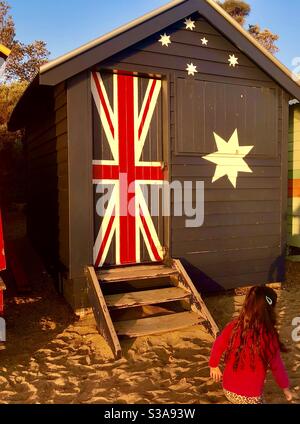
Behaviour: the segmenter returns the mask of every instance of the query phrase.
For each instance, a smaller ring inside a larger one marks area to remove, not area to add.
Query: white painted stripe
[[[120,243],[120,183],[118,180],[116,183],[115,208],[116,210],[116,220],[115,218],[116,225],[116,232],[115,230],[116,238],[115,237],[116,248],[115,255],[116,265],[121,265],[121,259],[120,252],[121,248]]]
[[[137,199],[148,227],[152,239],[154,244],[156,247],[161,258],[162,260],[163,258],[163,249],[159,240],[158,235],[152,220],[150,213],[140,186],[137,185],[136,188],[137,195]],[[140,219],[140,226],[148,251],[152,261],[156,261],[149,243],[147,237],[145,230],[143,227],[141,217]]]
[[[113,160],[94,160],[93,163],[93,165],[98,166],[118,166],[118,162],[117,162]]]
[[[105,236],[112,216],[116,205],[116,186],[113,190],[111,197],[100,228],[94,248],[94,264],[96,263],[102,244],[102,242]],[[100,265],[101,267],[104,263],[108,253],[116,227],[115,218],[114,223],[110,232],[109,237],[107,242],[102,256],[100,260]]]
[[[148,100],[153,81],[154,81],[153,79],[149,79],[149,80],[145,95],[142,105],[140,113],[138,119],[138,128],[140,127],[145,110]]]
[[[100,180],[94,179],[93,181],[93,185],[114,185],[118,183],[120,181],[118,180]]]
[[[156,80],[156,84],[154,92],[152,97],[147,115],[141,136],[137,144],[137,157],[139,161],[141,159],[142,153],[150,127],[153,116],[157,103],[161,90],[162,85],[161,80]],[[139,116],[139,128],[142,121],[146,105],[148,101],[149,96],[153,80],[149,80],[149,82],[146,94],[144,100],[141,112]]]
[[[156,262],[156,260],[152,251],[150,244],[148,240],[148,238],[143,225],[141,218],[139,218],[139,224],[140,232],[142,233],[143,239],[145,243],[148,253],[152,262]]]
[[[138,162],[140,158],[139,154],[140,154],[138,146],[139,146],[138,132],[139,128],[139,107],[138,94],[139,90],[138,89],[139,79],[138,77],[134,77],[134,131],[135,159],[135,163],[137,163]]]
[[[136,180],[136,183],[142,185],[163,185],[164,181],[163,180],[159,181],[158,179],[158,181],[148,180]]]
[[[91,87],[94,100],[105,132],[113,157],[116,162],[118,161],[118,147],[117,138],[113,137],[107,118],[105,111],[103,107],[94,79],[92,74],[91,81]],[[116,137],[116,131],[115,124],[118,117],[116,117],[111,107],[105,87],[102,79],[100,73],[96,73],[97,78],[101,87],[105,101],[109,114],[111,121],[114,127],[115,135]]]
[[[135,207],[136,227],[136,259],[137,263],[141,263],[141,247],[142,249],[141,243],[141,239],[140,234],[141,236],[140,229],[140,208],[138,199],[137,194],[138,185],[136,181],[135,184],[135,190],[136,196],[135,203]]]
[[[163,162],[143,162],[138,160],[136,163],[136,166],[147,167],[154,167],[161,168],[162,170]]]
[[[113,98],[114,104],[114,120],[115,140],[115,148],[116,152],[113,156],[115,160],[119,163],[119,118],[118,113],[119,115],[118,96],[118,75],[114,73],[113,78],[113,92],[114,100]]]

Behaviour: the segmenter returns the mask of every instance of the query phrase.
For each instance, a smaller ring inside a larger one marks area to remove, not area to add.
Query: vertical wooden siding
[[[53,94],[48,99],[49,105],[47,114],[39,114],[38,110],[34,114],[35,118],[26,129],[26,139],[28,163],[28,219],[29,235],[50,266],[57,267],[61,265],[68,267],[69,259],[69,229],[68,173],[67,126],[67,110],[65,85],[61,84],[53,90]]]
[[[257,284],[278,279],[278,268],[280,264],[280,257],[285,249],[282,240],[282,229],[285,220],[284,199],[285,192],[282,185],[282,161],[286,160],[283,148],[284,138],[283,131],[284,113],[288,106],[286,97],[282,91],[278,96],[278,100],[274,123],[277,135],[274,139],[273,131],[261,130],[258,139],[263,143],[263,134],[266,140],[273,139],[273,144],[260,146],[255,138],[240,137],[240,145],[255,145],[257,153],[250,154],[246,160],[254,174],[239,173],[237,188],[233,189],[226,176],[213,184],[212,180],[215,170],[215,165],[204,162],[200,155],[189,156],[177,153],[178,136],[176,123],[174,120],[174,131],[172,135],[172,179],[182,181],[193,181],[200,180],[205,182],[205,216],[204,225],[197,229],[185,229],[185,218],[174,218],[172,222],[172,253],[174,257],[182,257],[189,263],[200,270],[223,287],[229,288],[245,284]],[[216,133],[228,140],[235,126],[230,125],[231,118],[227,120],[215,121],[214,126]],[[207,135],[204,139],[214,143],[213,135]],[[212,116],[216,112],[217,106],[215,103],[212,112]],[[217,151],[216,147],[212,145],[210,152]],[[259,155],[261,148],[265,155]]]

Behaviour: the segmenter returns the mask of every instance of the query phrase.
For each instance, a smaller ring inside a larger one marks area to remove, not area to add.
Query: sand
[[[116,363],[104,340],[98,335],[92,314],[79,321],[54,289],[49,276],[44,274],[33,283],[33,293],[24,297],[10,296],[7,303],[8,340],[5,351],[0,352],[0,403],[20,404],[70,404],[74,403],[111,404],[145,403],[150,404],[208,404],[227,403],[220,385],[211,381],[209,375],[208,360],[213,340],[200,326],[169,334],[122,341],[124,357]],[[300,316],[300,298],[297,288],[297,276],[299,272],[299,264],[292,264],[289,274],[290,283],[278,291],[279,299],[278,311],[282,338],[291,350],[284,357],[290,376],[297,403],[300,389],[300,343],[293,342],[291,337],[293,317]],[[219,326],[223,328],[239,310],[245,297],[233,294],[208,298],[207,303]],[[266,387],[266,399],[268,403],[285,403],[281,392],[269,375]]]

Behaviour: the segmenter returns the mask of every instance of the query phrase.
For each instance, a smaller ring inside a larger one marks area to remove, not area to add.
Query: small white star
[[[189,73],[187,74],[190,75],[194,76],[196,72],[197,73],[198,73],[197,66],[195,66],[192,62],[191,64],[187,64],[187,69],[185,70]]]
[[[208,44],[208,40],[204,37],[205,38],[201,39],[202,45],[203,45],[207,46]]]
[[[234,55],[230,55],[228,60],[229,62],[229,66],[232,67],[236,67],[234,66],[239,65],[238,58],[233,54]]]
[[[186,29],[188,29],[192,31],[194,30],[196,26],[195,25],[195,21],[194,21],[190,18],[189,18],[185,20],[184,24],[186,25]]]
[[[162,45],[163,46],[164,46],[168,47],[171,42],[171,36],[170,36],[165,33],[164,35],[161,35],[161,37],[159,41]]]

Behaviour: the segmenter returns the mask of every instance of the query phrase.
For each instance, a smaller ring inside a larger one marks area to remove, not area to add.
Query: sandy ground
[[[74,316],[64,301],[55,291],[48,276],[45,274],[33,283],[33,292],[30,296],[22,297],[11,296],[8,300],[6,313],[8,329],[7,351],[0,352],[0,403],[54,403],[58,404],[73,403],[116,403],[120,404],[133,403],[193,404],[226,403],[220,385],[213,383],[209,378],[208,360],[213,340],[201,327],[195,327],[181,332],[122,342],[124,358],[115,363],[106,344],[98,334],[92,315],[80,321]],[[291,322],[293,318],[300,315],[300,298],[297,281],[300,277],[300,264],[292,264],[289,269],[289,283],[278,293],[280,299],[278,309],[282,339],[287,343],[291,352],[284,356],[296,397],[300,389],[300,343],[294,343],[291,338],[292,327]],[[207,304],[222,329],[239,310],[245,297],[234,294],[209,298]],[[266,390],[267,403],[285,403],[281,393],[269,375]]]

